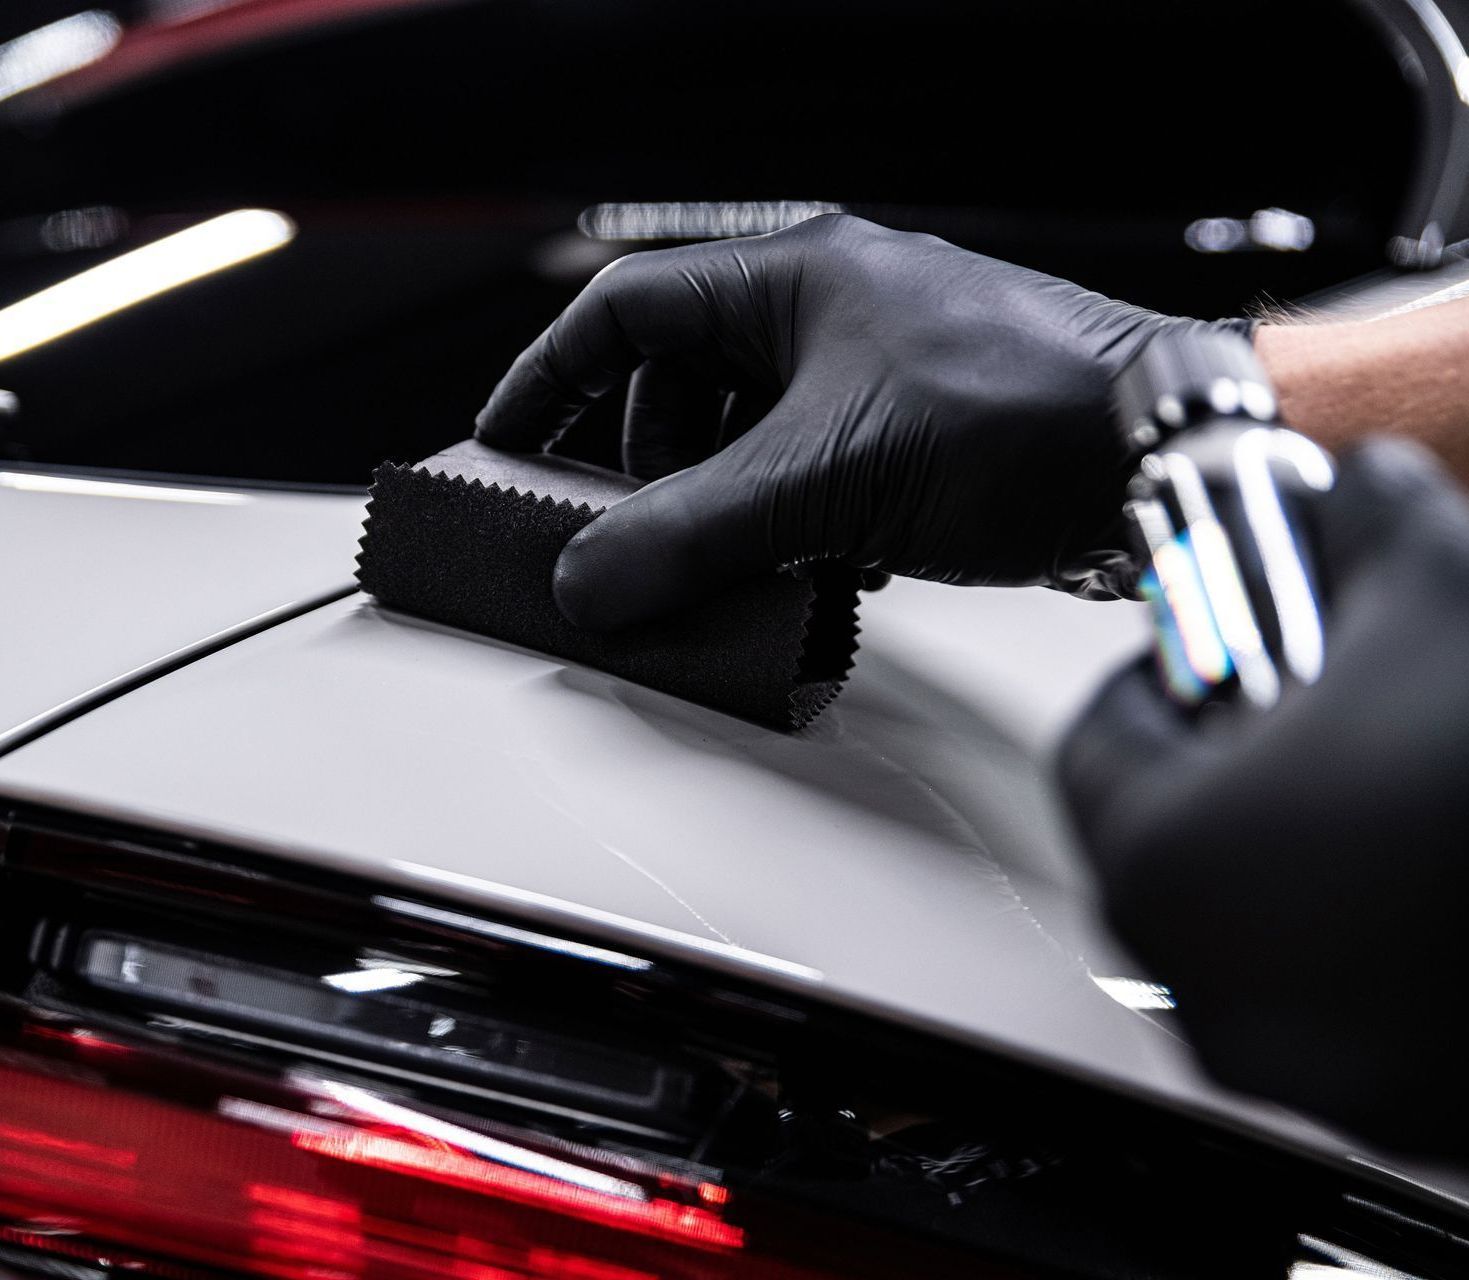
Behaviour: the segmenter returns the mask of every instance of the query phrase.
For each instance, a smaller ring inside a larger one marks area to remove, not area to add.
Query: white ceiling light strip
[[[122,38],[122,26],[112,13],[102,10],[88,10],[46,25],[0,45],[0,102],[13,97],[99,61],[113,50]]]
[[[215,217],[126,253],[0,309],[0,361],[9,359],[141,302],[289,243],[297,233],[294,223],[285,214],[265,209],[242,209]]]

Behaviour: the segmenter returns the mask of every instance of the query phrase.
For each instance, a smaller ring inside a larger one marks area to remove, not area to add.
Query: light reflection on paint
[[[516,1169],[477,1162],[449,1150],[430,1148],[359,1129],[324,1135],[305,1130],[292,1136],[292,1143],[299,1150],[362,1167],[406,1174],[421,1180],[475,1191],[501,1199],[553,1209],[557,1212],[691,1246],[712,1249],[737,1249],[744,1245],[744,1230],[725,1221],[713,1210],[664,1199],[636,1199],[612,1196]]]
[[[593,240],[622,241],[659,240],[707,240],[768,234],[824,214],[844,212],[844,205],[829,202],[792,200],[698,202],[694,201],[601,203],[582,211],[577,224],[582,233]]]
[[[264,209],[241,209],[207,220],[109,260],[0,309],[0,361],[12,358],[141,302],[221,270],[237,265],[289,243],[297,233],[294,223],[282,213]]]
[[[1127,1008],[1138,1011],[1170,1010],[1176,1008],[1176,1001],[1170,988],[1161,984],[1135,978],[1089,974],[1091,981],[1107,996]]]
[[[387,967],[375,968],[324,975],[320,980],[325,984],[343,992],[358,994],[402,989],[423,981],[424,975]]]
[[[1300,1260],[1293,1263],[1288,1273],[1288,1280],[1349,1280],[1359,1277],[1363,1280],[1424,1280],[1421,1276],[1405,1272],[1357,1252],[1323,1239],[1303,1234],[1298,1237],[1299,1244],[1318,1255],[1318,1259]]]
[[[653,940],[712,957],[717,957],[810,984],[824,983],[825,975],[818,969],[720,940],[704,938],[675,929],[460,872],[401,859],[390,859],[386,867],[392,872],[440,886],[469,891],[480,897],[551,912],[582,923],[615,930],[619,934]]]
[[[373,898],[374,905],[396,913],[502,940],[526,945],[628,970],[644,971],[653,968],[651,961],[607,949],[518,928],[406,900],[383,896]]]
[[[389,1101],[358,1087],[289,1072],[286,1082],[374,1121],[372,1129],[236,1097],[220,1097],[216,1109],[222,1117],[287,1136],[295,1149],[339,1162],[448,1186],[698,1248],[724,1250],[744,1247],[745,1230],[723,1220],[717,1200],[696,1205],[663,1198],[634,1183],[489,1137]]]
[[[1407,4],[1414,12],[1432,41],[1446,69],[1449,73],[1460,101],[1469,106],[1469,56],[1452,23],[1435,0],[1407,0]]]
[[[1254,250],[1274,252],[1305,252],[1315,243],[1316,226],[1310,217],[1277,207],[1256,210],[1248,219],[1228,217],[1204,217],[1189,223],[1184,232],[1185,243],[1193,251],[1204,254],[1220,254]]]
[[[41,245],[51,252],[62,253],[93,251],[108,247],[123,237],[129,231],[129,219],[123,211],[112,206],[90,206],[81,208],[64,209],[48,215],[41,224],[38,235]]]
[[[89,478],[40,473],[0,471],[0,487],[24,492],[206,505],[244,505],[254,500],[250,494],[218,490],[163,486],[142,482],[104,481]]]
[[[0,44],[0,102],[11,98],[78,70],[103,58],[115,48],[122,36],[122,26],[113,14],[104,10],[88,10],[62,19]]]
[[[321,1093],[358,1114],[496,1162],[605,1194],[640,1201],[647,1200],[646,1193],[637,1184],[578,1166],[499,1139],[495,1139],[390,1101],[359,1087],[323,1079],[309,1081],[313,1092]]]

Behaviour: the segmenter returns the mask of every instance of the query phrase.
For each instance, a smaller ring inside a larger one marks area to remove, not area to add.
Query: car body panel
[[[278,492],[163,482],[125,481],[13,470],[0,472],[0,595],[7,619],[0,633],[0,753],[57,721],[193,651],[348,589],[364,500],[358,495]]]
[[[451,904],[747,976],[1192,1111],[1331,1157],[1364,1159],[1360,1145],[1300,1117],[1223,1091],[1198,1071],[1168,1009],[1146,1009],[1149,976],[1110,937],[1048,781],[1047,758],[1061,729],[1106,670],[1145,641],[1137,609],[1084,604],[1042,591],[961,590],[899,580],[864,603],[864,644],[848,691],[810,730],[787,738],[584,668],[392,614],[349,592],[361,497],[157,482],[151,497],[53,473],[54,485],[0,485],[0,801],[33,802],[357,874],[391,895]],[[302,228],[290,250],[165,295],[16,360],[5,372],[24,410],[0,450],[61,465],[185,469],[297,481],[359,478],[381,457],[413,458],[462,429],[499,369],[622,244],[586,241],[572,227],[590,202],[655,190],[690,200],[866,193],[874,155],[888,157],[878,205],[851,207],[1166,309],[1213,315],[1267,284],[1280,297],[1367,268],[1413,146],[1392,132],[1395,80],[1362,79],[1336,28],[1330,83],[1353,82],[1358,113],[1317,94],[1353,155],[1304,167],[1289,143],[1254,150],[1248,189],[1213,157],[1250,122],[1196,58],[1178,64],[1201,92],[1173,96],[1190,145],[1100,151],[1104,182],[1078,169],[1094,146],[1047,158],[1032,174],[1069,190],[1021,181],[1035,146],[1024,127],[979,167],[929,166],[892,94],[855,133],[838,78],[793,134],[792,94],[756,59],[757,93],[669,45],[589,7],[546,7],[548,65],[508,46],[507,75],[485,77],[465,39],[457,62],[365,42],[334,64],[329,41],[253,40],[279,18],[347,13],[340,0],[267,0],[151,31],[50,90],[47,127],[10,138],[22,167],[7,209],[7,301],[223,209],[276,201]],[[919,125],[973,119],[974,55],[1012,63],[1049,106],[1060,86],[1091,116],[1090,68],[1155,100],[1168,90],[1097,58],[1093,44],[945,38],[963,69],[912,96]],[[696,91],[741,109],[699,118],[697,147],[665,128],[645,150],[561,126],[605,107],[601,68],[615,69],[624,119],[655,118],[690,96],[622,56],[622,40],[662,68],[698,67]],[[1186,226],[1277,202],[1316,216],[1314,252],[1189,256]],[[1258,4],[1231,28],[1299,77],[1216,55],[1227,88],[1240,70],[1300,93],[1292,118],[1311,119],[1314,57],[1298,62],[1249,28]],[[439,129],[445,101],[498,142],[494,165],[464,166],[460,132]],[[116,243],[47,244],[48,229],[93,212],[122,229]],[[1365,1154],[1440,1191],[1469,1197],[1464,1173]],[[988,79],[1016,119],[1046,119],[1008,80]],[[1314,171],[1371,175],[1379,202],[1344,181],[1295,182]],[[1069,206],[1070,187],[1110,193],[1094,218]],[[1420,244],[1413,193],[1391,225]],[[860,57],[848,59],[859,108],[872,100]],[[1463,103],[1452,102],[1448,143],[1463,143]],[[1363,0],[1366,8],[1427,13],[1437,6]],[[233,40],[269,55],[254,63],[226,56]],[[646,30],[656,34],[678,5],[653,5]],[[375,0],[356,9],[383,15],[411,0]],[[555,110],[525,110],[551,84]],[[1412,68],[1398,47],[1377,69]]]
[[[809,990],[891,1018],[1185,1102],[1218,1105],[1165,1018],[1123,1007],[1094,980],[1138,973],[1096,919],[1088,881],[1053,802],[1044,758],[1058,731],[1103,670],[1138,646],[1143,622],[1132,605],[1089,605],[1045,591],[962,590],[901,580],[864,601],[864,644],[848,691],[806,732],[785,736],[585,668],[385,611],[361,594],[320,607],[193,662],[0,759],[0,795],[218,840],[364,876],[384,886],[593,934],[601,939]]]
[[[1464,1174],[1377,1152],[1298,1115],[1221,1090],[1199,1071],[1168,1011],[1124,1007],[1146,976],[1107,933],[1050,786],[1047,759],[1056,737],[1104,672],[1140,647],[1146,621],[1136,606],[1088,604],[1042,590],[958,589],[900,579],[863,602],[863,647],[848,690],[809,730],[786,736],[557,659],[395,614],[357,593],[253,632],[120,695],[0,758],[0,797],[216,841],[370,879],[386,899],[435,900],[745,976],[1220,1120],[1317,1157],[1366,1162],[1436,1193],[1469,1198]]]

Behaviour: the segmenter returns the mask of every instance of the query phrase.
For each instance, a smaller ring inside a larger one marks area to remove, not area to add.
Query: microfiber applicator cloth
[[[564,544],[604,510],[639,487],[631,477],[550,455],[512,455],[468,439],[412,467],[386,463],[375,471],[357,574],[361,586],[386,606],[582,663],[704,705],[787,731],[807,724],[840,690],[856,654],[858,572],[843,566],[819,566],[809,579],[783,573],[752,580],[675,617],[612,634],[578,629],[563,618],[552,597],[552,572]]]

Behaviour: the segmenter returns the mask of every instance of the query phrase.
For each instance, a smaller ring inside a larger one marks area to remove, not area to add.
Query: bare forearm
[[[1412,438],[1436,451],[1461,481],[1469,485],[1469,298],[1396,316],[1367,321],[1262,326],[1257,332],[1256,349],[1277,387],[1285,420],[1329,448],[1339,448],[1366,434],[1385,433]]]

